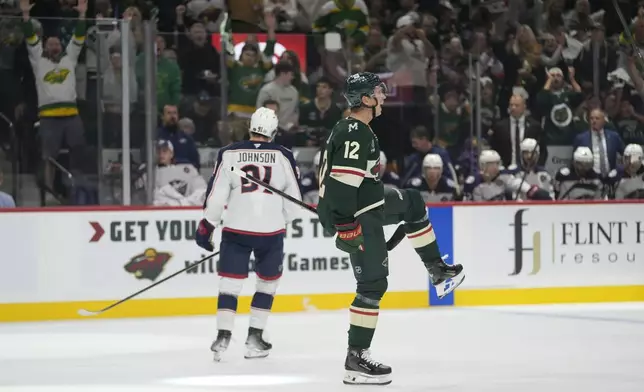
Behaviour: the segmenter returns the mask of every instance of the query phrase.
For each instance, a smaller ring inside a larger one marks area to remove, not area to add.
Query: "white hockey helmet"
[[[427,154],[424,158],[422,164],[423,168],[437,168],[442,170],[443,166],[443,162],[441,157],[437,154]]]
[[[319,167],[321,158],[321,151],[317,151],[315,155],[314,154],[313,163],[314,167],[317,168]]]
[[[499,163],[500,165],[501,159],[501,158],[499,154],[495,150],[487,149],[489,150],[485,150],[481,151],[479,158],[479,166],[483,166],[490,163]]]
[[[272,140],[277,132],[278,124],[278,119],[276,113],[271,109],[263,107],[260,107],[252,114],[250,122],[250,127],[249,131],[256,134],[261,135],[268,138]]]
[[[644,151],[639,144],[630,144],[625,147],[624,153],[625,163],[629,163],[640,162],[644,159]]]
[[[581,146],[576,149],[573,154],[573,158],[574,162],[578,163],[582,163],[591,164],[594,162],[593,159],[593,155],[591,150],[589,147]]]
[[[520,149],[522,153],[524,152],[528,152],[532,153],[534,150],[535,154],[535,155],[539,154],[539,148],[538,144],[536,140],[532,138],[525,138],[520,144]]]

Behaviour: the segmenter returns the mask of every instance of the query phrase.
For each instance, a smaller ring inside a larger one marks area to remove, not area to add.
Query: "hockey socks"
[[[433,227],[426,216],[422,219],[414,222],[409,222],[405,224],[405,230],[407,234],[407,237],[423,262],[428,268],[441,258],[441,257]]]
[[[261,330],[265,329],[268,317],[272,308],[274,298],[279,282],[279,276],[275,279],[261,278],[257,277],[256,291],[252,299],[250,313],[250,320],[249,327]]]
[[[370,347],[374,334],[378,319],[379,311],[379,301],[373,300],[366,298],[363,301],[359,293],[354,300],[350,308],[350,326],[348,334],[348,346],[365,349]]]

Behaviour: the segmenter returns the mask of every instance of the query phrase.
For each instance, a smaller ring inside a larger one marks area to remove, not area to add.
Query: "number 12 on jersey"
[[[345,145],[344,152],[344,158],[347,159],[356,159],[356,161],[359,157],[358,152],[360,148],[359,142],[355,141],[345,141],[344,144]]]
[[[240,169],[245,172],[249,175],[264,182],[269,185],[272,178],[272,166],[264,166],[260,167],[255,165],[249,164]],[[254,192],[259,189],[259,185],[256,184],[246,179],[242,178],[241,181],[241,194]],[[264,189],[263,193],[272,194],[269,190]],[[260,172],[262,168],[264,172],[263,178],[261,178]]]

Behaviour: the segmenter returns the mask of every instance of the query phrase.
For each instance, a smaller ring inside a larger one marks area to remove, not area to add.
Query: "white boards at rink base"
[[[457,291],[439,300],[430,286],[426,270],[408,241],[404,240],[389,256],[389,290],[382,302],[383,309],[419,308],[423,307],[588,302],[644,301],[644,216],[641,203],[602,203],[535,204],[531,203],[438,205],[427,208],[442,252],[467,269],[467,279]],[[26,209],[0,210],[0,227],[2,270],[0,277],[0,322],[78,319],[77,309],[100,309],[202,259],[208,254],[196,246],[193,237],[202,211],[194,208],[75,208],[71,209]],[[274,306],[276,313],[348,308],[354,296],[355,282],[348,255],[336,249],[333,238],[326,237],[315,215],[303,210],[302,215],[287,231],[283,261],[283,273]],[[105,318],[215,314],[217,305],[217,256],[98,317]],[[239,302],[239,313],[248,312],[256,278],[251,271]],[[396,226],[386,227],[386,235],[391,235]]]

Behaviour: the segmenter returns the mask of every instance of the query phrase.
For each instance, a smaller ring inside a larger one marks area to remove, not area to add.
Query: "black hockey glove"
[[[215,227],[209,222],[205,219],[202,219],[199,224],[195,239],[198,246],[210,252],[214,252],[214,247],[212,243],[212,237]]]
[[[340,225],[334,225],[337,231],[336,242],[336,247],[341,250],[348,253],[355,253],[364,250],[363,243],[364,243],[364,239],[361,225],[357,222],[352,222],[352,223]]]

